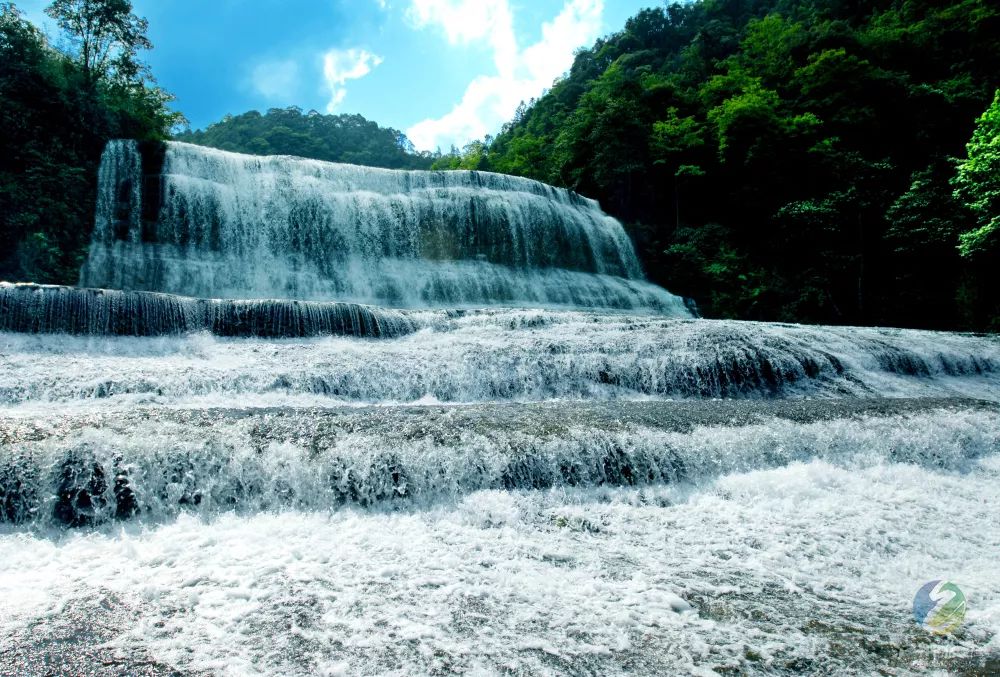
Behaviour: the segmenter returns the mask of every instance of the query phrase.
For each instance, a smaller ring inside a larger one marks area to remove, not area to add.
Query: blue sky
[[[573,50],[593,44],[596,38],[622,28],[627,18],[642,8],[662,4],[656,0],[132,0],[137,13],[148,18],[154,49],[145,56],[160,84],[177,96],[176,107],[199,129],[228,114],[294,105],[323,112],[358,113],[379,123],[405,131],[421,150],[446,149],[497,131],[521,100],[537,96],[571,65]],[[42,12],[49,0],[14,0],[17,5],[58,43],[56,28]]]

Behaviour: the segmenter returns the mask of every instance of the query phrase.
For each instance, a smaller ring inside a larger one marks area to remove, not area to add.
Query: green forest
[[[481,169],[526,176],[567,187],[594,198],[629,226],[650,277],[672,291],[694,298],[707,316],[785,321],[1000,330],[997,296],[1000,203],[1000,4],[986,0],[706,0],[640,12],[623,29],[578,55],[570,73],[541,98],[522,107],[501,133],[438,161],[438,168]]]
[[[155,141],[171,138],[235,151],[291,155],[393,168],[494,171],[530,177],[591,196],[627,225],[650,279],[694,300],[708,317],[975,330],[1000,330],[1000,303],[995,292],[1000,251],[1000,6],[989,0],[706,0],[641,11],[625,27],[578,54],[571,70],[538,100],[524,103],[498,134],[445,154],[416,153],[404,134],[354,115],[322,115],[293,108],[232,115],[202,131],[176,132],[184,123],[139,57],[150,46],[145,21],[134,15],[128,0],[56,0],[47,11],[79,47],[71,55],[57,50],[8,2],[0,2],[0,237],[0,279],[74,283],[92,226],[97,164],[106,140],[121,137]],[[102,16],[85,16],[85,7],[102,7]]]
[[[13,3],[0,1],[0,155],[0,279],[75,284],[92,230],[99,160],[108,139],[133,138],[145,141],[163,141],[184,118],[170,109],[171,96],[158,87],[139,56],[150,47],[146,22],[132,13],[128,0],[88,4],[73,0],[55,0],[46,11],[80,48],[72,57],[53,48],[43,34],[25,19]]]

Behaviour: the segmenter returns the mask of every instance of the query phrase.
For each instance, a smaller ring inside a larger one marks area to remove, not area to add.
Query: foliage
[[[436,158],[428,153],[417,154],[403,132],[381,127],[359,115],[323,115],[313,110],[305,114],[297,107],[284,109],[271,109],[265,115],[254,110],[237,116],[229,116],[201,131],[186,131],[176,135],[176,140],[237,152],[264,155],[290,155],[328,161],[397,169],[428,169]]]
[[[294,108],[228,117],[204,130],[178,134],[178,139],[235,151],[292,155],[394,168],[479,169],[532,177],[592,196],[627,224],[651,279],[694,299],[708,316],[973,329],[1000,327],[1000,304],[993,289],[1000,257],[1000,5],[990,0],[700,0],[640,11],[620,31],[579,52],[569,72],[538,100],[524,103],[499,135],[444,154],[416,153],[403,134],[356,116],[327,116]],[[99,157],[110,137],[165,140],[182,119],[169,109],[170,96],[157,87],[137,55],[149,46],[145,25],[126,0],[55,0],[47,11],[71,40],[72,52],[60,53],[8,2],[0,2],[0,266],[0,278],[74,283],[91,228]]]
[[[69,55],[54,50],[40,32],[25,20],[13,3],[0,1],[0,129],[0,146],[0,279],[75,284],[93,224],[98,162],[108,139],[126,137],[152,141],[163,140],[182,118],[167,108],[171,97],[154,85],[136,60],[137,49],[148,47],[144,22],[133,16],[129,2],[80,2],[56,2],[47,10],[76,35],[80,49]],[[94,19],[104,20],[104,14],[75,16],[73,12],[114,12],[115,27],[93,25]],[[86,36],[74,32],[73,22],[78,20]]]
[[[56,20],[57,25],[78,44],[80,65],[88,82],[98,77],[129,81],[142,69],[136,57],[139,49],[152,49],[152,45],[147,37],[148,21],[133,14],[130,0],[55,0],[46,10],[46,14]]]
[[[955,195],[974,214],[977,228],[961,234],[959,248],[963,256],[977,256],[1000,250],[1000,90],[998,90],[991,106],[979,119],[971,140],[967,146],[967,158],[959,164],[957,174],[954,179]]]
[[[488,136],[485,142],[473,141],[460,150],[454,147],[447,155],[435,157],[430,168],[434,170],[489,170],[487,157],[489,146],[491,140]]]
[[[438,164],[443,167],[485,168],[555,183],[594,197],[629,226],[651,278],[694,299],[707,315],[730,317],[951,328],[989,327],[998,309],[983,302],[995,273],[977,260],[996,248],[1000,193],[1000,104],[994,103],[973,133],[975,119],[991,103],[1000,81],[1000,6],[988,0],[809,0],[703,0],[641,11],[619,32],[578,53],[571,70],[542,98],[522,107],[496,138]],[[956,171],[949,158],[959,155],[971,135],[967,158]]]

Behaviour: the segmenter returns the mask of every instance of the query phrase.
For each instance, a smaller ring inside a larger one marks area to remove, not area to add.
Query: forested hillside
[[[989,108],[1000,83],[1000,4],[987,0],[706,0],[640,12],[623,29],[578,55],[570,73],[540,99],[523,108],[498,137],[469,145],[461,155],[440,159],[437,167],[484,169],[527,176],[569,187],[601,201],[604,207],[630,225],[651,279],[695,299],[707,315],[739,318],[957,328],[997,328],[998,215],[1000,211],[1000,103]]]
[[[177,140],[231,151],[263,155],[290,155],[329,161],[397,169],[428,169],[433,161],[431,154],[417,154],[404,134],[397,130],[382,127],[360,115],[323,115],[314,111],[304,114],[300,109],[293,107],[285,109],[271,109],[264,115],[254,110],[237,116],[229,116],[201,131],[189,131],[176,135]]]
[[[39,30],[26,20],[13,3],[0,1],[0,150],[0,279],[76,284],[93,225],[98,163],[108,139],[131,138],[148,141],[167,139],[170,128],[182,118],[168,108],[171,97],[156,86],[139,57],[140,51],[152,47],[146,36],[146,22],[132,13],[129,2],[90,4],[73,0],[56,0],[47,10],[76,48],[71,56],[53,48]]]

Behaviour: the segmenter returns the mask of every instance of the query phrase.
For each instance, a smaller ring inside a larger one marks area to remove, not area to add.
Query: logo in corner
[[[936,634],[946,634],[955,631],[963,622],[966,612],[966,598],[960,588],[953,582],[941,580],[936,580],[926,583],[917,593],[913,602],[913,612],[915,621],[927,631]]]

